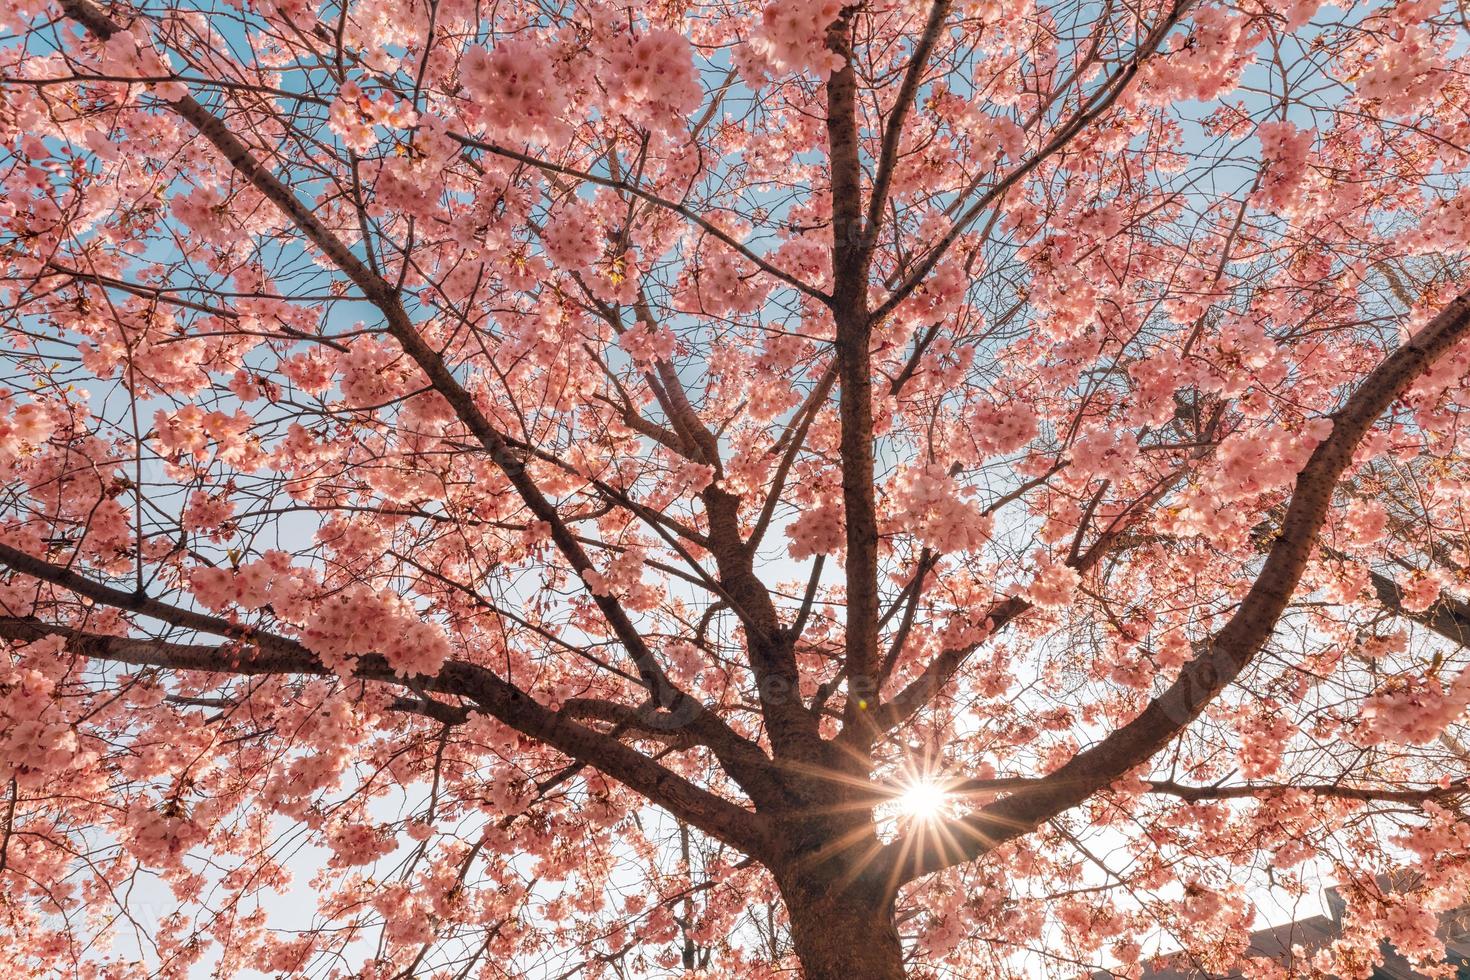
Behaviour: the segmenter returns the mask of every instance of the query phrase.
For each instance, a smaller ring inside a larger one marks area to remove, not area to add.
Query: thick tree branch
[[[1375,787],[1349,786],[1329,783],[1285,784],[1256,784],[1221,786],[1192,786],[1170,781],[1150,781],[1146,783],[1149,793],[1175,796],[1189,802],[1259,798],[1290,792],[1300,792],[1322,797],[1367,802],[1386,802],[1419,804],[1447,799],[1470,793],[1470,780],[1461,779],[1443,786],[1439,785],[1417,789],[1395,789]]]
[[[943,848],[905,840],[892,845],[898,880],[905,881],[968,860],[1026,833],[1142,765],[1178,735],[1250,663],[1272,632],[1294,593],[1317,539],[1339,478],[1352,461],[1353,452],[1386,408],[1470,331],[1470,291],[1457,297],[1419,332],[1372,371],[1332,417],[1333,431],[1320,443],[1300,473],[1280,532],[1251,588],[1230,621],[1203,646],[1200,655],[1184,667],[1176,681],[1133,720],[1080,753],[1028,791],[1001,800],[944,827],[945,833],[928,836],[948,838],[954,845]]]
[[[852,9],[848,9],[828,29],[826,46],[844,62],[827,81],[827,130],[833,216],[832,301],[840,394],[839,407],[841,474],[844,510],[846,610],[843,668],[852,684],[856,678],[871,689],[878,672],[878,535],[874,481],[871,339],[872,323],[867,306],[869,251],[864,244],[860,149],[856,101],[857,82],[851,47]],[[849,698],[844,707],[844,728],[851,730],[865,709],[860,698]],[[869,747],[854,735],[853,746],[863,753]]]
[[[1265,798],[1293,792],[1328,798],[1370,802],[1386,802],[1419,804],[1453,798],[1470,793],[1470,780],[1464,779],[1445,784],[1412,789],[1347,785],[1336,783],[1257,783],[1201,786],[1185,784],[1172,780],[1146,780],[1140,785],[1144,793],[1177,797],[1188,802]],[[945,793],[958,797],[995,794],[1021,795],[1046,783],[1046,777],[1001,777],[992,779],[960,781],[944,787]]]
[[[461,661],[449,661],[436,676],[415,681],[422,690],[465,697],[489,715],[580,762],[595,767],[712,836],[744,851],[760,850],[763,838],[763,818],[696,786],[628,746],[541,705],[522,690],[481,667]],[[192,644],[99,635],[26,618],[0,617],[0,638],[29,642],[52,636],[65,637],[69,649],[89,658],[132,665],[236,675],[294,674],[328,676],[334,674],[315,655],[295,641],[261,632],[249,632],[232,624],[192,627],[237,637],[229,644]],[[352,677],[403,686],[407,684],[379,654],[358,657]],[[178,610],[167,607],[171,618],[189,619]]]

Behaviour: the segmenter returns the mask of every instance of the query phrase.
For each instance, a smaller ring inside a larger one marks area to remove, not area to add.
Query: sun
[[[938,783],[931,780],[919,780],[908,785],[896,801],[899,813],[906,818],[925,821],[939,819],[946,810],[949,802],[948,795]]]

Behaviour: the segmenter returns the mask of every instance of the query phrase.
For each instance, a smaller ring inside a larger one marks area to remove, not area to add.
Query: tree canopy
[[[1470,604],[1470,291],[1463,271],[1470,227],[1470,23],[1457,3],[1275,0],[772,0],[768,3],[509,0],[6,0],[0,27],[0,968],[10,977],[674,978],[1137,977],[1156,953],[1177,951],[1201,973],[1368,978],[1386,937],[1428,975],[1446,975],[1438,918],[1470,894]],[[1285,963],[1250,957],[1249,930],[1331,881],[1346,902],[1340,939]]]

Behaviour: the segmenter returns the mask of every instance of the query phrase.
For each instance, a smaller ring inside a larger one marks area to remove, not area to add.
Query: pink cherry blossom
[[[1143,976],[1154,967],[1254,978],[1371,977],[1390,946],[1425,977],[1448,974],[1441,924],[1470,895],[1470,291],[1470,54],[1461,11],[1440,1],[1063,4],[1056,1],[469,4],[463,1],[16,0],[0,8],[0,361],[0,977],[512,977],[847,978]],[[1269,956],[1251,933],[1332,887],[1333,941]]]

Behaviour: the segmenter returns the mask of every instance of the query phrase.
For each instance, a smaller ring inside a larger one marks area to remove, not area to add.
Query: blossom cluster
[[[1437,738],[1450,725],[1462,719],[1470,705],[1470,670],[1465,670],[1447,685],[1434,676],[1394,678],[1380,690],[1365,699],[1362,710],[1362,723],[1354,736],[1364,746],[1387,743],[1408,744],[1424,744]]]
[[[841,0],[771,0],[762,10],[761,19],[752,41],[753,48],[777,71],[788,72],[810,71],[822,79],[842,66],[842,58],[826,46],[827,29],[842,11]]]
[[[552,140],[562,131],[561,115],[566,109],[565,87],[558,77],[552,47],[529,37],[512,37],[501,40],[492,49],[476,46],[467,49],[460,62],[460,80],[469,97],[477,104],[482,119],[500,137],[524,140]]]
[[[907,468],[894,479],[890,492],[892,499],[892,519],[897,530],[912,534],[923,544],[939,553],[976,552],[991,538],[993,518],[968,499],[965,491],[943,465],[931,463],[925,466]]]

